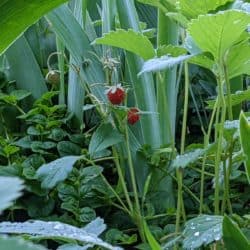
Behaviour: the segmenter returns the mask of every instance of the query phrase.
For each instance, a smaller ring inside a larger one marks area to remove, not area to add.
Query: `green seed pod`
[[[47,74],[45,78],[48,83],[52,85],[58,85],[60,82],[60,73],[58,71],[54,70],[50,70]]]

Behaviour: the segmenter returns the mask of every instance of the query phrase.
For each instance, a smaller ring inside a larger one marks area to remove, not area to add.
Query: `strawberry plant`
[[[1,220],[0,225],[0,249],[56,249],[60,250],[95,249],[223,249],[249,249],[250,221],[249,177],[250,173],[249,121],[249,64],[250,50],[249,43],[250,5],[248,1],[216,0],[207,1],[195,0],[79,0],[46,2],[16,1],[5,0],[0,5],[0,26],[2,31],[0,49],[0,199]]]

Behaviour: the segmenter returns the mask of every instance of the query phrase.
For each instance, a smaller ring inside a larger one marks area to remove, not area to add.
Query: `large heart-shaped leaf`
[[[203,15],[192,21],[190,23],[188,26],[188,30],[195,42],[204,52],[208,52],[212,53],[216,60],[222,59],[228,49],[234,44],[239,41],[241,36],[246,29],[248,24],[250,23],[250,15],[242,11],[234,10],[227,10],[229,11],[220,12],[216,14],[212,15]]]
[[[34,23],[42,16],[52,9],[67,1],[65,0],[55,0],[51,1],[43,0],[2,0],[0,3],[0,28],[1,32],[0,37],[1,42],[0,45],[0,54],[3,53],[6,48],[29,26]]]
[[[23,181],[15,177],[0,177],[0,212],[7,208],[11,205],[13,201],[21,195],[21,192],[20,192],[23,188]]]
[[[152,44],[148,38],[141,33],[140,32],[136,32],[130,29],[127,31],[122,29],[118,29],[118,30],[110,32],[111,33],[106,34],[101,38],[99,38],[95,40],[95,44],[101,44],[113,46],[124,49],[126,50],[134,53],[146,60],[153,58],[155,56],[155,52]]]
[[[66,179],[71,171],[72,171],[73,166],[75,163],[80,157],[78,156],[66,156],[51,162],[47,164],[44,164],[38,169],[36,174],[37,178],[41,180],[42,182],[41,186],[46,189],[50,189],[54,187],[60,182]]]

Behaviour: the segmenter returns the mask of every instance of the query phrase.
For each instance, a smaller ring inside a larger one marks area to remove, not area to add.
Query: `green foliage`
[[[188,249],[193,249],[201,247],[203,245],[207,245],[211,243],[212,242],[221,240],[222,236],[222,225],[223,217],[221,216],[216,216],[202,215],[190,220],[185,224],[185,228],[183,232],[184,239],[183,242],[183,248]]]
[[[0,194],[0,212],[12,205],[13,201],[18,198],[21,194],[21,190],[23,189],[23,181],[20,180],[20,179],[13,177],[0,177],[0,187],[1,185]]]
[[[152,44],[147,37],[142,34],[138,32],[136,32],[131,29],[127,31],[122,29],[118,29],[118,30],[110,32],[111,33],[106,34],[101,38],[97,38],[94,43],[95,44],[101,44],[113,46],[124,49],[126,50],[134,53],[146,60],[153,58],[155,56],[155,52]]]
[[[212,11],[214,11],[219,7],[229,2],[231,2],[234,0],[212,0],[208,1],[192,0],[179,0],[177,6],[178,4],[178,9],[187,17],[191,19],[198,17],[199,15],[206,14]]]
[[[245,164],[246,174],[249,182],[250,184],[250,144],[248,139],[250,135],[250,126],[248,121],[246,117],[243,112],[242,112],[240,116],[240,139],[242,148],[244,153],[246,157]]]
[[[204,15],[200,16],[196,19],[191,21],[188,26],[188,31],[194,40],[197,45],[205,52],[210,52],[214,56],[215,60],[221,60],[227,51],[234,45],[242,40],[242,35],[245,31],[250,19],[250,17],[247,13],[240,11],[232,10],[228,10],[217,14],[209,15]],[[205,33],[201,36],[201,29]]]
[[[8,237],[10,238],[4,237],[0,237],[0,250],[4,250],[8,249],[15,250],[43,250],[47,249],[39,245],[32,244],[31,242],[25,241],[23,239],[15,237]]]
[[[110,123],[103,123],[105,124],[101,124],[95,132],[92,137],[89,146],[89,152],[92,157],[97,153],[100,152],[109,147],[117,144],[122,142],[123,141],[123,137],[119,132],[118,130],[113,127]]]
[[[35,3],[32,1],[12,1],[6,0],[1,2],[0,7],[1,18],[0,27],[1,31],[2,29],[1,35],[1,39],[0,54],[2,54],[7,47],[26,29],[32,24],[45,14],[52,9],[67,1],[64,0],[57,0],[49,3],[45,0],[40,1]],[[32,13],[32,15],[29,14]]]
[[[227,215],[225,215],[223,221],[223,239],[227,250],[239,249],[246,250],[250,249],[250,243],[248,239],[247,239],[239,228],[237,224],[230,219]]]
[[[44,239],[59,239],[63,241],[76,240],[82,243],[89,243],[95,245],[101,246],[107,249],[116,250],[121,249],[117,247],[113,247],[107,243],[104,242],[94,234],[89,232],[90,227],[84,228],[79,228],[62,223],[58,222],[52,222],[35,221],[31,222],[17,223],[4,222],[0,223],[0,233],[28,234],[33,235],[34,238],[39,238],[40,237]]]
[[[42,183],[41,184],[43,188],[50,189],[54,187],[60,182],[66,179],[71,171],[72,171],[73,166],[78,159],[79,161],[80,157],[78,156],[65,156],[47,164],[42,165],[37,171],[36,175],[38,179],[40,179]]]

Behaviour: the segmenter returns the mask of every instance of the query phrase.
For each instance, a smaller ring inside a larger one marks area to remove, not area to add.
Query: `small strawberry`
[[[122,103],[125,97],[125,91],[123,87],[119,84],[118,85],[110,87],[106,92],[108,98],[110,102],[114,105],[118,105]]]
[[[136,123],[140,118],[139,111],[138,109],[134,107],[135,108],[130,108],[127,114],[127,117],[128,123],[132,125]]]

